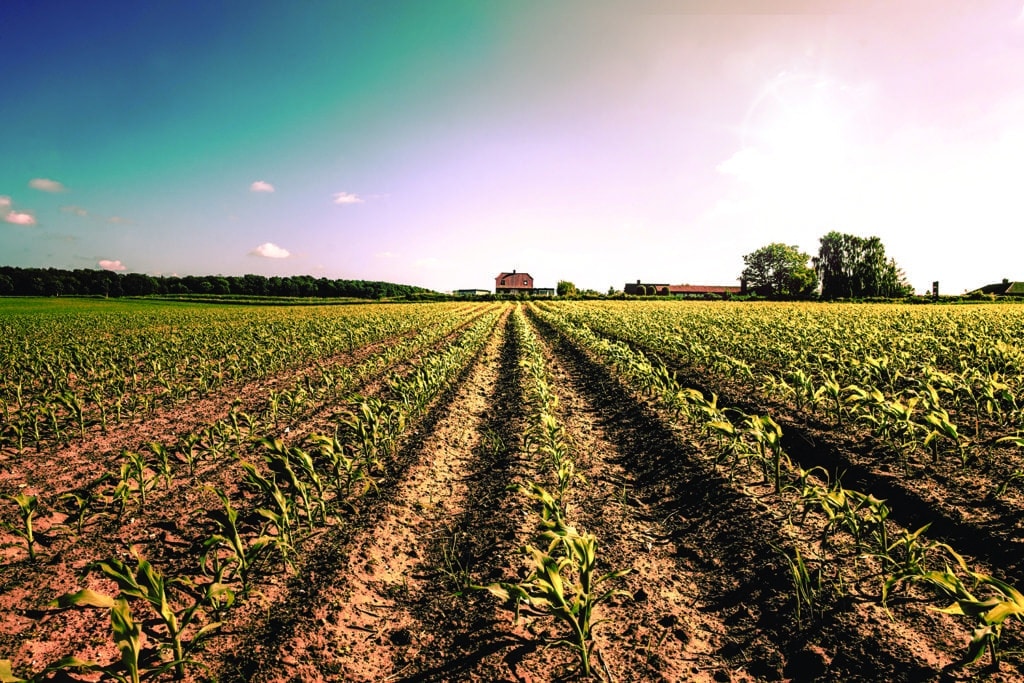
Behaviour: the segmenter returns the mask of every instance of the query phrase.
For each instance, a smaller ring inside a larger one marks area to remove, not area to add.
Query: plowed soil
[[[525,379],[509,306],[481,351],[402,439],[388,472],[367,495],[303,540],[292,574],[269,566],[259,573],[254,590],[226,612],[224,623],[184,672],[190,681],[549,681],[578,679],[578,661],[571,649],[559,644],[566,627],[539,610],[524,609],[520,615],[482,587],[494,581],[516,581],[527,574],[521,548],[537,534],[529,500],[515,488],[535,475],[523,442],[527,416]],[[1006,636],[1009,652],[998,669],[956,665],[970,636],[964,622],[921,606],[912,593],[888,612],[879,604],[877,586],[853,586],[814,617],[797,619],[793,583],[782,552],[798,540],[788,513],[767,487],[726,477],[710,463],[697,438],[552,329],[531,317],[558,400],[558,415],[583,478],[572,494],[573,517],[580,528],[597,536],[600,571],[631,569],[616,586],[628,594],[599,605],[594,636],[594,678],[607,681],[879,681],[1022,680],[1017,635]],[[202,553],[201,542],[213,530],[205,511],[217,505],[211,484],[245,497],[227,468],[211,463],[209,471],[166,487],[158,485],[147,507],[119,520],[97,517],[73,543],[60,528],[67,515],[49,504],[36,522],[43,541],[38,561],[28,561],[23,540],[5,533],[0,581],[0,659],[12,659],[15,672],[27,676],[66,655],[114,661],[108,618],[98,610],[51,611],[45,603],[84,586],[111,593],[113,585],[88,569],[90,562],[140,552],[157,566],[183,572]],[[5,490],[65,492],[102,473],[96,463],[134,437],[118,434],[63,449],[49,462],[15,464],[0,474]],[[154,439],[200,424],[216,411],[216,396],[191,409],[137,426],[138,433]],[[319,406],[292,426],[294,436],[328,428],[334,406]],[[379,376],[363,385],[370,396],[381,389]]]

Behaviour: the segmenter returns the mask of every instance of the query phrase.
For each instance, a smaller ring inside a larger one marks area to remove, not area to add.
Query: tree
[[[158,287],[157,282],[154,278],[144,274],[138,273],[128,273],[122,277],[122,288],[125,295],[130,296],[147,296],[156,292]]]
[[[807,297],[816,289],[818,282],[816,273],[808,264],[811,259],[810,255],[801,252],[798,247],[777,243],[772,243],[743,256],[745,267],[740,277],[746,282],[749,289],[764,290],[771,296],[800,297]]]
[[[571,282],[562,280],[557,282],[556,291],[558,296],[570,296],[568,297],[576,296],[578,293],[576,286]]]
[[[825,299],[872,297],[884,297],[891,298],[905,296],[913,292],[912,288],[906,281],[905,275],[894,260],[886,257],[884,246],[879,238],[874,236],[866,238],[833,231],[820,238],[819,255],[813,259],[815,269],[822,283],[821,297]]]

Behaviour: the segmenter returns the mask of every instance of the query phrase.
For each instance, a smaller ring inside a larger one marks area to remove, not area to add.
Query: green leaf
[[[0,683],[27,683],[27,680],[16,676],[13,673],[13,668],[11,660],[5,659],[0,659]]]
[[[88,589],[84,589],[76,593],[64,594],[47,605],[64,609],[75,607],[86,607],[109,608],[113,607],[115,602],[114,598],[104,594]]]

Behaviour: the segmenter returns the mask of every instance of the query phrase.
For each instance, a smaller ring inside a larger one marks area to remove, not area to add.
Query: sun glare
[[[847,150],[849,133],[840,90],[836,85],[826,79],[783,72],[766,84],[748,111],[741,130],[744,146],[757,148],[778,166],[775,170],[801,174],[809,171],[816,174],[842,160]]]

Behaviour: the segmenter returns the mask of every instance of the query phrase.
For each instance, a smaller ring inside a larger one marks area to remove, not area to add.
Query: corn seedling
[[[751,436],[757,447],[763,466],[765,481],[768,482],[770,476],[777,494],[781,493],[782,487],[782,471],[783,463],[789,464],[789,460],[782,447],[782,429],[770,416],[747,416],[744,433]],[[769,474],[769,464],[772,468]]]
[[[963,663],[968,664],[978,661],[987,649],[994,667],[1000,658],[1000,643],[1004,621],[1013,618],[1024,621],[1024,595],[1007,583],[986,574],[969,572],[975,590],[981,588],[987,589],[988,597],[978,598],[966,587],[959,577],[947,567],[944,571],[932,571],[912,579],[938,589],[941,594],[954,601],[947,607],[935,609],[946,614],[966,616],[974,621],[975,627]]]
[[[155,487],[156,476],[149,476],[145,455],[132,451],[124,451],[123,455],[125,459],[122,463],[119,483],[122,490],[120,497],[124,497],[126,491],[129,498],[133,492],[132,486],[134,482],[134,493],[138,494],[140,502],[140,509],[145,510],[147,492]]]
[[[116,598],[87,589],[60,597],[49,605],[62,609],[77,607],[110,609],[113,638],[121,654],[120,666],[103,667],[71,656],[51,668],[102,671],[118,680],[137,682],[173,669],[178,680],[184,678],[184,667],[195,662],[189,659],[190,653],[222,625],[218,621],[200,625],[200,608],[225,599],[227,588],[213,583],[197,591],[187,579],[166,579],[143,558],[136,557],[137,565],[134,569],[120,560],[112,559],[94,564],[105,576],[118,584],[120,593]],[[148,629],[145,636],[155,644],[149,651],[142,647],[142,629],[149,620],[138,622],[130,609],[129,599],[138,599],[147,604],[156,616],[155,622],[162,630]],[[170,590],[175,588],[188,604],[183,608],[176,608],[177,601],[172,596]],[[159,656],[160,650],[171,651],[171,659],[167,662]]]
[[[884,607],[893,589],[902,583],[929,574],[933,554],[942,553],[952,560],[965,572],[969,571],[965,561],[952,547],[945,543],[927,540],[923,535],[931,524],[927,524],[913,532],[906,531],[879,556],[887,570],[887,575],[882,587],[881,600]]]
[[[74,532],[77,536],[81,536],[84,525],[89,518],[100,498],[100,494],[98,489],[94,489],[89,493],[84,495],[74,492],[67,492],[59,496],[59,500],[67,503],[69,511],[69,518],[74,520]],[[109,478],[109,473],[100,478],[97,484],[102,482]]]
[[[200,451],[199,446],[200,440],[200,436],[194,433],[190,433],[179,438],[175,450],[175,456],[186,465],[190,476],[195,476],[195,465],[199,459]]]
[[[154,456],[154,469],[158,476],[164,478],[165,486],[169,489],[173,480],[172,463],[171,453],[162,443],[154,441],[148,444],[149,449]]]
[[[996,489],[992,494],[992,498],[997,498],[1005,494],[1011,484],[1024,480],[1024,470],[1016,470],[1008,476]]]
[[[336,496],[338,501],[345,501],[351,496],[361,497],[375,484],[360,460],[353,456],[347,455],[345,446],[335,437],[317,434],[311,434],[309,438],[312,443],[316,445],[319,457],[326,461],[330,469]]]
[[[50,606],[65,609],[76,607],[81,608],[109,608],[112,637],[120,654],[120,661],[105,666],[73,656],[65,657],[45,669],[43,674],[62,671],[100,672],[120,683],[140,683],[143,679],[160,675],[175,667],[175,661],[166,662],[161,659],[157,648],[144,648],[141,624],[135,620],[128,601],[123,598],[117,598],[85,589],[77,593],[64,595],[53,602]]]
[[[86,421],[84,415],[84,409],[81,400],[72,391],[65,391],[56,396],[57,401],[67,409],[78,425],[81,437],[85,439],[86,431]]]
[[[283,479],[302,502],[302,508],[307,518],[307,522],[311,531],[317,518],[322,521],[326,515],[326,509],[323,497],[323,484],[308,455],[302,449],[286,447],[281,440],[276,438],[263,438],[258,442],[268,451],[265,455],[266,462],[275,476],[275,481],[279,478]],[[311,490],[310,486],[298,476],[292,463],[299,464],[300,468],[313,478],[315,489]]]
[[[273,546],[280,554],[285,568],[289,570],[294,568],[294,563],[292,557],[294,546],[293,542],[292,513],[293,505],[291,499],[282,492],[273,476],[269,479],[261,475],[253,464],[243,461],[241,465],[245,471],[245,482],[263,494],[264,498],[273,504],[273,509],[266,507],[257,508],[256,513],[266,521],[277,533],[267,534],[265,529],[260,535],[270,539]]]
[[[780,550],[781,555],[786,559],[794,589],[796,619],[799,624],[805,616],[813,618],[820,612],[820,599],[825,589],[823,577],[820,571],[810,571],[798,548],[795,548],[793,557],[787,552]]]
[[[165,633],[164,641],[173,652],[172,664],[178,679],[184,678],[184,666],[192,662],[187,658],[189,653],[221,626],[218,621],[199,626],[201,608],[217,599],[226,588],[218,584],[211,584],[196,592],[193,584],[185,579],[166,579],[144,558],[136,557],[136,565],[134,569],[117,558],[95,564],[105,576],[119,584],[121,598],[136,598],[145,601],[157,615]],[[176,608],[170,591],[173,587],[183,594],[188,604],[183,608]],[[191,635],[191,639],[186,641],[186,635]]]
[[[17,504],[19,516],[21,521],[20,525],[3,524],[3,526],[26,541],[29,559],[34,562],[37,558],[35,546],[36,542],[33,525],[33,520],[37,510],[38,500],[36,495],[18,494],[5,496]]]
[[[223,510],[210,510],[206,514],[217,523],[220,530],[203,543],[205,551],[201,563],[203,567],[211,566],[214,583],[220,584],[227,578],[233,578],[235,574],[241,582],[243,591],[248,591],[252,572],[255,565],[273,543],[273,539],[262,535],[248,543],[243,540],[238,524],[238,513],[225,492],[217,487],[214,491],[224,506]],[[227,558],[222,558],[219,554],[222,550],[227,552]],[[224,577],[230,568],[232,577]]]
[[[965,447],[967,442],[961,438],[957,426],[951,422],[948,412],[943,409],[936,409],[923,416],[925,421],[932,429],[924,440],[925,447],[931,446],[933,454],[933,461],[938,462],[942,440],[952,442],[956,449],[962,465],[966,468],[971,454]]]
[[[570,646],[578,655],[582,676],[591,675],[591,658],[593,647],[592,631],[602,620],[595,619],[593,612],[596,606],[616,596],[630,596],[628,592],[620,590],[605,590],[598,588],[605,582],[622,577],[631,570],[617,570],[600,575],[596,575],[596,538],[590,534],[580,535],[573,532],[555,539],[547,551],[528,545],[523,549],[530,567],[530,574],[520,583],[499,582],[483,587],[502,600],[514,602],[516,621],[519,617],[519,604],[523,603],[547,613],[566,625],[570,631],[569,637],[556,640],[552,644]],[[562,556],[551,554],[555,546],[563,547],[566,554]]]

